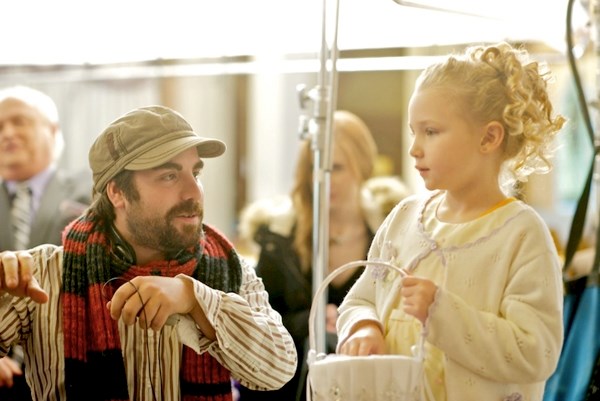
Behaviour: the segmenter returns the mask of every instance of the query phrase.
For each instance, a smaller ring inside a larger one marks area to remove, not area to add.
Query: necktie
[[[13,229],[15,250],[27,249],[29,244],[31,217],[31,192],[26,183],[18,183],[17,190],[11,208],[11,218]]]

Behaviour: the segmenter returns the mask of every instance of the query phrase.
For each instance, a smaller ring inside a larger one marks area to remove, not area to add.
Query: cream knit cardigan
[[[409,197],[395,207],[377,232],[368,259],[387,261],[411,271],[416,276],[437,277],[438,289],[424,331],[426,342],[443,351],[446,394],[448,401],[542,401],[545,382],[556,368],[563,339],[562,314],[563,291],[559,258],[546,224],[531,207],[520,201],[512,202],[480,218],[461,224],[447,224],[436,219],[435,212],[444,192],[434,192]],[[385,328],[392,311],[398,307],[399,278],[395,273],[369,267],[350,292],[341,306],[338,322],[339,346],[346,340],[353,326],[360,320],[369,319],[377,321]]]

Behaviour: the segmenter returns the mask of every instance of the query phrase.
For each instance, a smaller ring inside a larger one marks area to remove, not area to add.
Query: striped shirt
[[[294,375],[297,359],[294,343],[281,321],[281,317],[270,305],[262,282],[248,264],[242,260],[243,276],[239,294],[221,292],[185,275],[176,276],[193,282],[196,299],[216,331],[217,341],[212,341],[203,336],[189,315],[176,315],[158,332],[141,328],[136,324],[128,326],[119,321],[119,330],[125,364],[130,400],[168,401],[180,399],[179,372],[183,344],[199,353],[208,352],[232,373],[232,377],[245,386],[255,389],[275,389],[281,387]],[[34,274],[41,286],[49,295],[49,302],[39,305],[26,298],[18,298],[5,294],[0,297],[0,355],[5,355],[11,343],[20,342],[24,344],[27,380],[37,401],[65,401],[64,352],[61,301],[63,248],[52,245],[42,245],[30,251],[34,259]]]

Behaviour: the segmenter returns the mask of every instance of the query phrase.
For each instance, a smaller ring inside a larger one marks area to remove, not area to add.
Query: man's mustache
[[[198,202],[190,199],[179,204],[173,207],[168,213],[169,218],[181,215],[198,215],[202,217],[203,211],[201,204]]]

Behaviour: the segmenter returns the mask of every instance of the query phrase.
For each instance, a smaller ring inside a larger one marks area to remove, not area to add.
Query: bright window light
[[[178,58],[201,58],[244,55],[318,53],[321,45],[323,1],[319,0],[170,0],[106,0],[99,2],[72,0],[21,0],[4,2],[2,12],[7,16],[0,25],[0,35],[5,38],[0,47],[0,64],[96,64]],[[563,47],[564,5],[556,0],[506,0],[502,1],[454,0],[426,1],[442,8],[449,3],[472,14],[485,14],[486,18],[399,5],[393,0],[339,0],[338,49],[362,49],[416,47],[503,40],[514,41],[542,41]]]

